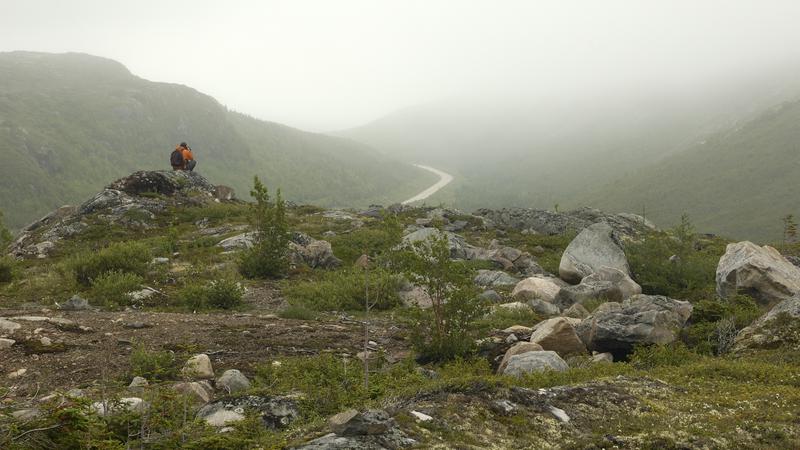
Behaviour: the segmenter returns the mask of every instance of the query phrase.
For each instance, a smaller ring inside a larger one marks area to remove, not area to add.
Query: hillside
[[[777,106],[748,122],[724,132],[712,136],[689,149],[650,166],[630,173],[580,197],[580,202],[595,205],[604,209],[641,212],[644,208],[648,217],[660,224],[668,225],[676,223],[682,213],[687,213],[698,229],[716,232],[726,236],[745,237],[770,242],[780,241],[782,237],[781,218],[788,214],[800,215],[800,188],[797,183],[800,175],[800,100]]]
[[[450,209],[396,205],[362,212],[288,205],[284,219],[271,219],[268,230],[285,230],[286,259],[260,245],[253,228],[258,207],[219,196],[213,182],[194,172],[139,171],[109,184],[74,208],[61,208],[24,230],[0,262],[0,449],[39,450],[58,448],[327,449],[485,448],[622,449],[796,449],[800,443],[800,378],[800,269],[775,250],[688,232],[662,232],[634,214],[610,214],[588,209],[560,213],[529,210],[482,210],[477,216]],[[282,267],[285,271],[253,275],[247,262],[255,256],[267,268]],[[800,244],[782,250],[796,262]],[[278,242],[274,231],[266,242]]]
[[[344,139],[305,132],[278,124],[257,120],[229,110],[212,98],[186,86],[148,81],[134,76],[122,65],[114,61],[82,54],[51,54],[14,52],[0,54],[0,186],[0,206],[10,226],[18,228],[58,206],[75,202],[102,187],[103,181],[140,169],[154,169],[168,166],[169,153],[177,142],[189,141],[199,162],[197,170],[234,189],[245,197],[256,174],[272,189],[281,187],[287,199],[331,206],[365,206],[371,203],[390,203],[400,201],[414,194],[436,179],[429,173],[380,155],[363,145]]]

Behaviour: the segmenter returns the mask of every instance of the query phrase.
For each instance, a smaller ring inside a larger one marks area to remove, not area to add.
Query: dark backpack
[[[181,151],[180,151],[176,149],[172,153],[170,157],[170,162],[171,166],[176,167],[182,167],[184,163],[184,159]]]

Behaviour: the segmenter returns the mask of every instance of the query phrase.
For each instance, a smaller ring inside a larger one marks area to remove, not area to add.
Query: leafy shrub
[[[96,278],[105,273],[113,271],[133,273],[141,276],[145,275],[152,256],[149,248],[141,243],[133,242],[123,242],[112,244],[101,250],[82,253],[74,256],[66,262],[67,268],[73,272],[77,281],[85,286],[91,285]]]
[[[253,221],[257,230],[256,241],[251,249],[243,251],[239,264],[241,274],[249,278],[279,277],[287,273],[289,264],[288,255],[289,233],[286,219],[285,206],[279,189],[274,202],[270,200],[267,189],[256,176],[254,180],[254,187],[250,194],[256,199],[256,203],[253,207]]]
[[[393,216],[389,216],[374,227],[364,227],[350,233],[337,235],[329,239],[335,255],[346,264],[352,264],[363,254],[368,252],[372,258],[377,258],[388,253],[401,242],[402,234],[402,228],[399,221]]]
[[[315,320],[317,316],[315,312],[307,308],[301,304],[290,304],[288,305],[278,313],[279,317],[287,319],[306,320]]]
[[[168,351],[150,351],[142,344],[138,344],[133,349],[130,358],[131,376],[138,376],[146,378],[150,380],[162,380],[176,378],[178,371],[174,355]]]
[[[496,308],[493,312],[476,321],[473,327],[480,335],[493,329],[504,329],[514,325],[532,326],[540,322],[543,318],[531,309],[521,309],[523,310],[504,308]]]
[[[141,276],[131,273],[116,271],[103,272],[99,277],[95,279],[92,285],[90,296],[96,304],[107,306],[126,306],[131,304],[131,299],[128,293],[140,289],[143,280]]]
[[[244,290],[238,282],[226,279],[220,279],[211,281],[204,285],[191,284],[185,287],[178,293],[179,303],[191,310],[201,310],[210,308],[229,309],[241,306]]]
[[[697,352],[708,354],[722,354],[730,350],[733,336],[737,332],[750,324],[762,314],[755,300],[747,296],[739,295],[726,299],[703,300],[695,303],[691,319],[691,323],[684,332],[684,341]]]
[[[12,258],[8,257],[0,257],[0,283],[10,282],[14,277],[14,272],[16,264]]]
[[[363,310],[365,306],[365,272],[355,269],[324,272],[319,274],[317,279],[290,284],[284,288],[284,294],[292,305],[301,305],[308,309],[319,311]],[[397,292],[401,284],[401,278],[382,269],[373,269],[368,272],[370,304],[374,304],[374,309],[388,309],[398,305],[400,301]]]
[[[717,264],[725,249],[725,242],[718,238],[702,239],[693,233],[688,220],[684,217],[681,225],[667,233],[652,233],[639,242],[628,243],[625,248],[634,278],[642,287],[644,294],[664,295],[675,298],[695,300],[711,297],[715,294],[715,276]]]
[[[701,359],[702,357],[688,348],[682,343],[678,342],[670,345],[641,345],[634,348],[634,351],[630,357],[630,362],[636,369],[652,369],[656,367],[671,366],[679,366],[695,362]]]
[[[417,310],[413,312],[411,327],[412,331],[411,338],[420,362],[441,362],[468,356],[474,351],[474,322],[486,313],[486,303],[477,297],[477,292],[472,280],[471,271],[461,263],[451,260],[447,237],[443,234],[396,253],[395,264],[400,268],[407,279],[424,290],[431,299],[432,305],[428,310]]]

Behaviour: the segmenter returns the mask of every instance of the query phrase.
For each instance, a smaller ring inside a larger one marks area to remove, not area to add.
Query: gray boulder
[[[403,245],[428,245],[435,239],[439,239],[443,237],[447,239],[450,257],[454,259],[468,259],[469,253],[474,248],[465,242],[464,238],[451,232],[444,232],[434,228],[422,228],[403,237]]]
[[[290,244],[290,250],[289,254],[291,262],[296,265],[305,265],[311,268],[322,268],[327,269],[334,268],[340,265],[341,261],[335,257],[330,243],[326,241],[313,239],[309,236],[302,233],[295,232],[292,236]]]
[[[611,302],[602,305],[576,327],[576,331],[590,351],[609,352],[617,359],[624,358],[636,344],[669,344],[677,339],[680,331],[685,325],[692,312],[692,306],[689,302],[677,300],[662,296],[654,296],[638,294],[621,303]]]
[[[559,314],[562,311],[556,305],[537,298],[532,299],[527,301],[527,304],[536,312],[542,315],[547,316],[551,316]]]
[[[513,286],[517,284],[519,280],[502,271],[484,270],[479,270],[478,273],[474,279],[476,285],[484,287],[490,287]]]
[[[251,395],[237,398],[220,400],[206,405],[198,411],[197,418],[205,421],[211,426],[224,426],[232,422],[243,420],[246,414],[254,414],[259,416],[264,426],[271,429],[279,429],[287,427],[300,416],[296,398],[288,396],[257,396]]]
[[[385,411],[379,410],[369,410],[362,413],[354,409],[350,409],[331,417],[328,422],[333,432],[341,436],[376,435],[385,433],[394,425],[394,421]]]
[[[511,376],[520,377],[526,374],[550,370],[557,371],[565,371],[569,368],[566,362],[554,351],[532,351],[515,355],[510,358],[506,367],[502,374]]]
[[[557,352],[560,356],[564,357],[569,355],[582,354],[586,353],[586,348],[569,319],[562,317],[556,317],[539,323],[534,328],[530,338],[530,342],[540,345],[544,350],[551,350]]]
[[[561,289],[567,284],[556,278],[541,276],[534,276],[525,279],[516,284],[512,292],[512,296],[515,300],[522,301],[537,298],[552,303]]]
[[[217,378],[216,385],[217,389],[221,390],[226,393],[231,394],[250,389],[250,382],[238,369],[229,369],[224,372],[221,377]]]
[[[506,351],[499,365],[497,370],[497,374],[503,374],[507,366],[509,361],[513,356],[529,352],[536,351],[540,351],[544,350],[539,344],[528,342],[523,341],[516,343]]]
[[[584,229],[568,246],[563,253],[559,268],[559,274],[562,279],[571,283],[578,283],[585,277],[597,271],[602,267],[616,268],[626,274],[630,273],[628,262],[618,239],[614,236],[612,227],[605,223],[596,223]]]
[[[776,305],[767,313],[739,332],[734,340],[734,351],[738,352],[749,349],[770,349],[782,347],[787,347],[800,351],[800,294],[788,299],[784,300]]]
[[[761,247],[748,241],[728,244],[726,251],[720,260],[716,272],[717,293],[723,298],[727,298],[741,291],[757,299],[764,304],[773,304],[791,298],[800,292],[800,269],[785,258],[774,248],[767,246]]]
[[[503,298],[494,290],[486,290],[479,295],[479,299],[494,303],[503,303]]]

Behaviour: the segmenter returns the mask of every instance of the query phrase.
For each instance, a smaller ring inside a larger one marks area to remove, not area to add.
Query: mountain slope
[[[58,206],[79,201],[102,186],[104,180],[115,178],[139,169],[168,168],[169,153],[178,141],[189,141],[198,160],[198,171],[233,187],[242,195],[246,195],[254,175],[258,174],[270,188],[281,187],[287,199],[331,206],[360,206],[375,202],[388,203],[405,199],[434,181],[434,177],[426,172],[376,153],[366,146],[346,139],[305,132],[277,124],[256,120],[228,110],[212,98],[185,86],[152,82],[136,77],[118,62],[82,54],[52,54],[14,52],[0,54],[0,189],[0,205],[11,227],[19,227]]]
[[[768,241],[781,240],[782,228],[780,218],[788,214],[800,215],[800,102],[796,101],[783,104],[742,125],[713,136],[692,148],[603,186],[584,196],[580,201],[612,210],[641,212],[644,207],[647,217],[665,225],[675,223],[683,212],[687,212],[699,230],[716,232],[724,235]]]

